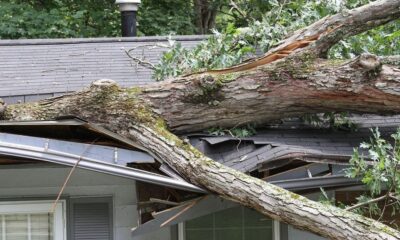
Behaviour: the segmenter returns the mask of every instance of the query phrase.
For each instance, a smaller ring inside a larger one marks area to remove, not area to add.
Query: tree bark
[[[199,34],[203,35],[205,34],[209,34],[211,29],[215,28],[215,20],[219,7],[220,7],[218,2],[213,3],[215,2],[208,0],[194,0],[195,23],[197,30],[196,28],[196,33]]]
[[[226,73],[212,71],[186,76],[149,86],[121,89],[111,80],[96,81],[88,88],[76,93],[39,102],[9,106],[0,108],[1,118],[5,120],[38,120],[53,119],[61,116],[72,115],[100,124],[121,135],[136,141],[140,146],[153,154],[156,158],[169,164],[191,182],[223,197],[252,208],[272,218],[331,239],[400,239],[400,233],[392,228],[362,216],[331,206],[326,206],[224,166],[206,157],[187,143],[171,133],[194,131],[217,125],[223,127],[235,126],[239,124],[252,123],[262,124],[275,119],[307,113],[330,111],[349,111],[388,114],[400,112],[400,70],[393,66],[383,65],[378,57],[367,54],[348,61],[327,60],[320,58],[342,36],[349,36],[398,18],[400,14],[400,2],[396,0],[388,0],[375,2],[345,14],[340,14],[326,18],[295,34],[276,48],[267,53],[266,57],[279,56],[266,63],[264,58],[254,60],[252,67],[246,69],[233,67]],[[288,46],[298,46],[289,50]]]

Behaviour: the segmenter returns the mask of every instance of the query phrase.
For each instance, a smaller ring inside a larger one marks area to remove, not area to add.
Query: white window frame
[[[14,201],[0,202],[0,214],[29,214],[46,213],[50,213],[54,201],[42,200],[37,201]],[[57,205],[54,211],[53,216],[53,233],[54,239],[59,240],[66,240],[66,200],[60,200]]]
[[[273,220],[273,240],[280,240],[280,222],[276,220]],[[182,223],[178,223],[178,240],[186,240],[185,231],[185,222],[180,222]]]

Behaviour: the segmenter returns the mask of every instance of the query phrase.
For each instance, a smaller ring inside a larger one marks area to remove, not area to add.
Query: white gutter
[[[56,151],[51,149],[33,144],[29,145],[23,142],[19,143],[12,143],[8,142],[3,139],[0,139],[0,154],[3,155],[50,162],[64,165],[73,166],[76,162],[80,160],[78,167],[94,171],[141,181],[184,190],[204,193],[206,191],[194,185],[183,180],[176,179],[145,171],[115,164],[112,164],[94,159],[84,157],[66,152]]]

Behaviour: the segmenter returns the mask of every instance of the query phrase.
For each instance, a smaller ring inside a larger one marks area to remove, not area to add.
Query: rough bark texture
[[[261,124],[286,117],[297,116],[302,114],[329,111],[350,111],[383,114],[392,114],[400,111],[400,71],[392,66],[382,66],[375,56],[366,55],[350,61],[343,61],[318,59],[310,52],[301,52],[256,69],[251,71],[218,75],[206,74],[194,75],[145,87],[140,95],[142,99],[158,113],[164,117],[171,129],[175,132],[195,131],[213,126],[230,127],[240,124],[253,123]]]
[[[270,217],[331,239],[400,239],[400,232],[373,220],[330,206],[325,206],[214,162],[168,131],[181,132],[198,130],[217,125],[225,127],[248,123],[264,123],[275,119],[307,113],[326,111],[349,111],[392,114],[400,112],[400,70],[392,66],[382,65],[380,59],[372,55],[364,55],[349,61],[332,61],[319,58],[329,46],[336,43],[339,35],[346,36],[357,33],[399,17],[400,2],[396,0],[377,1],[367,6],[351,11],[355,14],[335,15],[322,22],[328,23],[333,19],[335,24],[317,24],[309,27],[307,31],[298,31],[299,36],[308,32],[319,34],[313,43],[292,51],[289,56],[246,71],[237,71],[226,74],[206,73],[196,74],[149,86],[121,90],[113,81],[105,80],[95,82],[90,87],[80,92],[36,103],[10,106],[0,108],[1,118],[7,120],[45,120],[67,115],[74,115],[95,123],[101,124],[111,130],[135,141],[158,159],[166,162],[193,183],[203,187],[224,197],[255,209]],[[282,42],[287,46],[294,39]]]

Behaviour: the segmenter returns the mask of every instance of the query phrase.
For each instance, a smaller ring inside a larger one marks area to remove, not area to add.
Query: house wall
[[[76,169],[63,193],[64,198],[69,199],[85,197],[98,197],[113,196],[113,226],[114,240],[124,240],[131,239],[131,228],[137,225],[138,220],[135,182],[136,181],[81,169]],[[34,198],[55,199],[70,169],[65,167],[59,166],[42,165],[41,167],[36,166],[30,167],[12,165],[14,167],[0,166],[0,200],[21,200]],[[169,229],[165,229],[151,235],[138,238],[136,240],[169,240],[170,236]]]
[[[288,240],[326,240],[326,238],[321,237],[311,233],[293,228],[292,226],[288,226]]]

